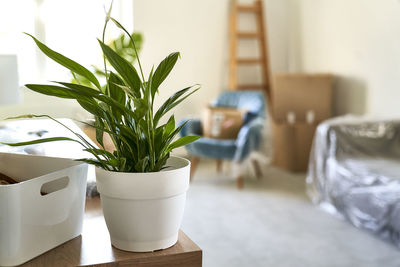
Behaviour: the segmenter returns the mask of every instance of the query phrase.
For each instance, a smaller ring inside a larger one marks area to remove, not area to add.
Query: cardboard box
[[[295,172],[306,172],[308,167],[309,156],[316,127],[318,123],[332,116],[332,98],[333,76],[329,74],[320,74],[282,73],[273,75],[271,100],[271,107],[272,117],[271,121],[273,138],[273,164],[284,169]],[[308,117],[312,113],[312,121]]]
[[[97,142],[96,137],[96,130],[94,127],[88,126],[84,126],[82,130],[98,147],[101,147],[101,145]],[[104,133],[103,138],[103,143],[105,150],[110,151],[108,152],[113,152],[115,149],[114,143],[113,143],[111,138],[109,134],[108,133]]]
[[[224,107],[215,107],[209,106],[204,109],[202,118],[203,136],[218,139],[236,139],[239,132],[243,124],[243,118],[246,111],[232,108]]]
[[[305,122],[307,112],[312,111],[314,114],[315,121],[321,121],[331,117],[332,115],[332,94],[333,76],[329,74],[321,74],[282,73],[273,75],[272,88],[272,110],[273,116],[276,121],[287,121],[287,117],[289,112],[295,113],[295,122]]]
[[[317,124],[299,123],[292,124],[284,123],[277,123],[276,121],[272,121],[273,143],[273,165],[294,172],[303,172],[307,171],[310,152]]]

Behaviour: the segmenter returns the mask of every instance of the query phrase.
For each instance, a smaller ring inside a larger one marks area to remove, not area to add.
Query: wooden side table
[[[149,266],[156,267],[161,266],[166,267],[170,266],[179,267],[198,267],[202,266],[202,250],[184,233],[180,230],[178,242],[173,247],[163,250],[145,253],[133,253],[120,250],[112,247],[106,225],[103,217],[99,198],[94,198],[86,200],[86,208],[82,235],[26,263],[22,266],[98,266],[106,267],[117,266],[134,266],[145,267]]]

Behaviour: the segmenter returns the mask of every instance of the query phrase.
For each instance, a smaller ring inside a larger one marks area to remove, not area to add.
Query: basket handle
[[[64,176],[64,177],[59,178],[52,181],[47,182],[42,185],[40,189],[40,194],[43,196],[47,195],[52,193],[63,189],[67,187],[70,181],[70,179],[68,176]]]
[[[78,179],[71,179],[76,173],[76,172],[80,173],[88,170],[86,164],[81,164],[76,166],[75,166],[64,169],[38,177],[42,179],[35,179],[31,181],[35,183],[34,188],[35,186],[34,192],[40,196],[40,197],[44,197],[48,196],[53,193],[61,193],[61,191],[69,190],[69,188],[74,187],[78,183]]]

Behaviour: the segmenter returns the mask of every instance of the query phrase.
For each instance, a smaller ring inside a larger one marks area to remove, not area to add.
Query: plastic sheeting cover
[[[318,126],[310,156],[309,168],[307,178],[307,191],[313,202],[334,213],[342,215],[358,228],[365,229],[400,247],[400,120],[373,120],[348,116],[328,120]]]

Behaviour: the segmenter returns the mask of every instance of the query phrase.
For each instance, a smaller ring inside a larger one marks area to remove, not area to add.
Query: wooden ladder
[[[263,90],[269,99],[270,93],[270,73],[268,56],[267,51],[268,47],[265,32],[264,20],[263,5],[261,0],[255,0],[254,4],[248,5],[239,4],[236,0],[232,0],[230,19],[230,49],[229,72],[229,90]],[[261,76],[262,80],[261,84],[238,84],[238,66],[245,65],[259,65],[261,66]],[[239,58],[237,54],[238,40],[242,39],[253,39],[258,41],[259,51],[259,57],[255,58]],[[238,26],[238,16],[242,13],[250,13],[255,15],[257,28],[255,31],[247,32],[239,31]]]

